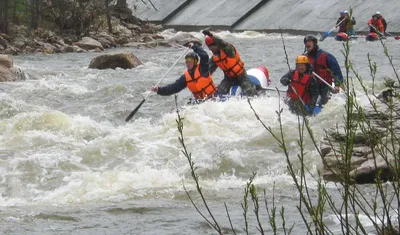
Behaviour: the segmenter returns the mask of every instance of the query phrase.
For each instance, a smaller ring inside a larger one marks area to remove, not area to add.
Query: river
[[[186,158],[182,155],[178,137],[174,97],[150,96],[129,124],[123,121],[185,49],[159,47],[142,49],[132,48],[119,48],[105,51],[104,53],[132,51],[144,64],[132,70],[88,70],[89,61],[100,53],[39,55],[22,55],[14,57],[14,64],[32,76],[25,81],[0,84],[0,234],[216,234],[196,211],[185,194],[183,183],[199,203]],[[278,144],[256,119],[246,100],[233,98],[225,102],[208,102],[195,106],[184,105],[191,94],[185,89],[177,96],[181,114],[184,118],[184,132],[186,144],[196,164],[202,187],[214,213],[224,228],[230,228],[223,203],[227,202],[237,233],[242,235],[244,226],[241,205],[244,187],[252,172],[258,172],[254,181],[261,193],[265,188],[268,201],[272,203],[272,189],[275,185],[275,198],[277,207],[284,206],[288,225],[295,223],[294,234],[306,234],[305,228],[297,211],[298,194],[288,173],[285,158]],[[251,32],[236,33],[222,32],[218,34],[236,46],[248,68],[264,65],[268,68],[272,82],[271,86],[283,89],[278,80],[288,70],[280,35]],[[274,91],[266,96],[254,99],[252,103],[263,121],[274,131],[278,131],[277,110],[280,104],[284,107],[282,120],[291,156],[296,164],[297,143],[297,117],[289,112]],[[383,82],[382,76],[393,76],[393,72],[379,42],[366,42],[361,38],[351,43],[351,59],[355,68],[363,77],[365,83],[371,87],[367,56],[368,52],[378,66],[378,81]],[[316,139],[322,139],[324,129],[342,122],[344,94],[334,96],[320,115],[310,120]],[[304,51],[303,36],[284,35],[291,66],[295,67],[295,58]],[[322,162],[313,148],[310,139],[306,137],[306,164],[315,174],[322,169]],[[343,67],[342,44],[328,37],[320,46],[335,55]],[[386,41],[395,64],[400,65],[399,42],[390,37]],[[165,85],[172,82],[181,75],[185,67],[183,58],[161,84]],[[333,216],[327,218],[327,224],[334,230],[340,228]],[[263,220],[267,235],[271,231],[263,209]],[[312,193],[316,186],[316,180],[309,176],[309,186]],[[365,102],[360,87],[356,85],[360,102]],[[217,72],[213,79],[219,84],[223,73]],[[334,194],[336,186],[329,182],[327,186]],[[249,224],[252,233],[258,233],[253,222]],[[174,35],[167,30],[163,35],[169,37]],[[368,186],[364,186],[367,193],[374,190]],[[204,38],[199,32],[193,32],[196,37]]]

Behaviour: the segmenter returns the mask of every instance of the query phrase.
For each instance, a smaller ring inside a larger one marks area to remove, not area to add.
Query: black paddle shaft
[[[142,105],[146,100],[147,99],[143,99],[139,104],[129,115],[125,120],[127,123],[131,118],[132,120],[132,118],[136,113]]]

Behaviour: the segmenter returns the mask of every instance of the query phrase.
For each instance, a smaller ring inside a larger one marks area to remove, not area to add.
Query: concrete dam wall
[[[187,31],[199,30],[210,26],[214,30],[222,30],[243,31],[248,30],[272,32],[277,32],[280,27],[287,32],[323,32],[331,30],[334,27],[340,11],[353,9],[353,15],[357,22],[354,30],[364,32],[368,31],[367,22],[376,11],[380,11],[388,23],[388,32],[400,32],[400,14],[395,14],[400,7],[400,0],[328,0],[324,1],[320,0],[167,0],[152,0],[157,10],[153,8],[148,4],[139,3],[135,0],[128,0],[128,3],[132,6],[134,13],[140,19],[162,24],[166,28],[174,28],[178,30]]]

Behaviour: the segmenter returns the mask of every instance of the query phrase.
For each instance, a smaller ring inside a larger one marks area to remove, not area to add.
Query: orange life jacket
[[[331,73],[327,64],[327,55],[326,53],[317,51],[316,55],[317,59],[317,61],[315,61],[315,59],[308,55],[307,56],[309,60],[309,63],[313,65],[314,69],[314,72],[318,74],[320,76],[326,81],[330,84],[332,84],[333,78]],[[319,79],[318,82],[318,83],[322,83]]]
[[[239,54],[235,47],[233,47],[235,51],[235,56],[232,58],[228,57],[224,51],[220,49],[220,53],[219,56],[214,54],[213,53],[212,59],[215,64],[222,69],[226,76],[230,78],[232,78],[240,76],[244,71],[244,64],[241,59]]]
[[[374,20],[372,17],[368,22],[369,25],[371,25],[377,30],[382,33],[384,33],[384,26],[381,19]]]
[[[210,73],[208,73],[209,77],[202,77],[202,76],[199,69],[199,65],[196,65],[195,69],[194,70],[194,79],[187,70],[184,73],[185,78],[188,89],[191,91],[196,99],[204,99],[208,97],[210,97],[215,93],[216,89],[216,87],[213,81]]]
[[[298,71],[296,70],[294,73],[293,77],[292,82],[291,82],[287,92],[287,96],[293,99],[299,100],[298,96],[299,97],[300,96],[302,100],[303,100],[305,104],[309,104],[311,101],[310,93],[308,91],[311,76],[308,74],[304,74],[302,78],[300,80],[300,76]],[[296,91],[295,93],[292,88],[292,86]],[[297,91],[298,97],[296,94]]]

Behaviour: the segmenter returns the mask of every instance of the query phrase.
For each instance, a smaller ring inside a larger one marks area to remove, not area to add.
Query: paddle
[[[376,31],[374,32],[378,32],[380,36],[386,38],[384,34],[383,34],[374,27],[375,26],[370,25],[368,25]]]
[[[316,73],[314,72],[311,73],[318,78],[318,79],[324,83],[333,90],[334,88],[335,87],[331,87],[333,86],[327,82],[321,77]]]
[[[400,36],[393,36],[391,33],[385,32],[384,33],[389,36],[394,37],[395,40],[400,40]]]
[[[146,96],[139,104],[129,115],[125,120],[127,122],[133,117],[146,100],[152,93],[153,92],[151,92],[146,95]],[[187,48],[179,57],[176,61],[168,70],[164,75],[157,83],[155,86],[155,87],[159,85],[161,82],[167,75],[172,69],[187,52],[190,48]]]
[[[286,92],[286,90],[284,90],[273,88],[268,88],[264,87],[266,88],[261,88],[262,90],[277,91],[282,92]]]
[[[331,32],[337,28],[346,18],[343,19],[333,28],[329,31],[325,33],[321,36],[320,41],[322,41],[331,34]]]

